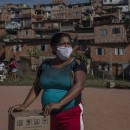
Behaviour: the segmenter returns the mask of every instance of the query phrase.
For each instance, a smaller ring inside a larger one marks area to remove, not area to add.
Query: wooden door
[[[116,64],[112,64],[112,77],[115,78],[116,78],[116,77],[118,73],[118,65]]]

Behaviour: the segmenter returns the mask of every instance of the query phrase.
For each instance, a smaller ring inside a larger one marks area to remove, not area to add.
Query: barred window
[[[124,48],[115,48],[115,55],[124,55]]]
[[[107,29],[101,29],[100,32],[101,37],[102,36],[106,36],[107,34]]]
[[[17,52],[15,51],[20,52],[22,51],[22,46],[20,45],[14,45],[13,48],[13,52]]]
[[[96,55],[104,55],[104,49],[102,48],[97,48],[96,51]]]
[[[120,34],[120,28],[112,28],[112,34]]]

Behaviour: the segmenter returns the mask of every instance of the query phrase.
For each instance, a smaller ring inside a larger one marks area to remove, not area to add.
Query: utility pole
[[[109,73],[112,80],[112,48],[110,46],[109,51],[109,56],[110,56],[109,60],[110,64],[110,68]]]

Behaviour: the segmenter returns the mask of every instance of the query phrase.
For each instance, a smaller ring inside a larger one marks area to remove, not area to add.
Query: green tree
[[[35,57],[39,57],[40,55],[40,51],[39,50],[35,48],[32,48],[28,50],[28,53],[31,58],[32,56]]]

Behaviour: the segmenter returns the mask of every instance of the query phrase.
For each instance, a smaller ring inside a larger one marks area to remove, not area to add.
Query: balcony
[[[65,32],[64,31],[66,32],[67,31],[75,31],[74,27],[72,26],[62,26],[61,29],[61,31]]]
[[[36,34],[35,37],[37,39],[42,39],[43,36],[39,34]]]
[[[6,42],[10,42],[10,39],[8,38],[4,38],[3,41]]]
[[[44,31],[59,31],[61,29],[58,27],[51,27],[47,28],[44,28]]]
[[[23,13],[25,14],[21,14],[20,17],[23,18],[27,18],[33,16],[35,16],[30,13]]]
[[[44,17],[41,15],[37,15],[37,19],[36,17],[37,20],[42,20]]]
[[[43,31],[43,26],[38,24],[39,23],[33,23],[32,25],[32,29],[36,31]]]
[[[5,28],[7,32],[15,32],[19,29],[20,29],[21,26],[22,25],[17,22],[13,21],[9,23],[7,23],[5,24]]]
[[[20,14],[11,14],[10,18],[11,16],[11,19],[20,19]]]
[[[52,38],[52,34],[47,34],[49,35],[43,35],[42,38],[45,39],[51,39]]]

